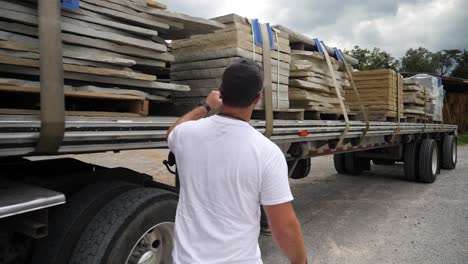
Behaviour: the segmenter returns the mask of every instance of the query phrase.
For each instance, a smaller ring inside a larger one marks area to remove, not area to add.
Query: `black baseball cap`
[[[247,107],[253,103],[256,97],[260,94],[263,89],[263,80],[264,82],[263,70],[256,62],[250,59],[240,58],[228,66],[224,72],[222,78],[222,82],[220,90],[224,105],[235,107]]]

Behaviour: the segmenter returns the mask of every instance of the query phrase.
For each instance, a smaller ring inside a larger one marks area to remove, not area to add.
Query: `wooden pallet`
[[[314,111],[305,111],[304,114],[304,119],[307,120],[344,120],[344,115],[341,113],[322,112]],[[357,114],[355,113],[348,113],[348,119],[351,120],[357,120]]]
[[[148,115],[149,105],[149,101],[144,97],[131,95],[111,94],[77,91],[65,91],[65,105],[66,115],[75,116],[92,116],[115,117],[139,117]],[[0,88],[0,114],[23,115],[35,115],[40,113],[40,96],[39,89],[28,87],[19,87],[2,85]]]
[[[425,115],[407,115],[405,116],[408,123],[429,123],[429,118],[424,116]]]
[[[406,118],[402,116],[399,116],[395,113],[388,112],[386,113],[376,113],[370,112],[369,114],[368,112],[368,117],[369,121],[386,122],[406,122]],[[357,120],[364,120],[364,115],[361,113],[359,113],[357,117]]]
[[[290,109],[286,110],[274,110],[273,113],[273,118],[279,120],[304,120],[304,110],[300,109]],[[252,114],[252,119],[257,119],[264,120],[265,118],[265,111],[261,110],[255,110]]]

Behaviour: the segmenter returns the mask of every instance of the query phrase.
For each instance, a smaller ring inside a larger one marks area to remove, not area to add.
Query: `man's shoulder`
[[[270,152],[271,154],[275,154],[282,153],[281,149],[272,141],[264,135],[257,130],[253,128],[253,135],[252,139],[254,144],[257,146],[259,146],[262,150],[266,152]]]

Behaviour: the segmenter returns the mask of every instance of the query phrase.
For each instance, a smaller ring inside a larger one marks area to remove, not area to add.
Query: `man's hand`
[[[207,96],[206,101],[206,103],[209,105],[212,110],[218,109],[222,104],[222,100],[220,97],[221,95],[219,91],[213,91]]]

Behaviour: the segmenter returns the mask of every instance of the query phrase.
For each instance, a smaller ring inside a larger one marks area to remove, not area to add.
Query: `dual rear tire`
[[[443,138],[440,149],[435,139],[425,139],[421,141],[417,140],[407,144],[404,151],[404,169],[407,180],[412,181],[426,183],[432,183],[436,180],[441,168],[448,169],[453,169],[456,167],[457,159],[457,152],[456,137],[453,135],[448,135]]]

